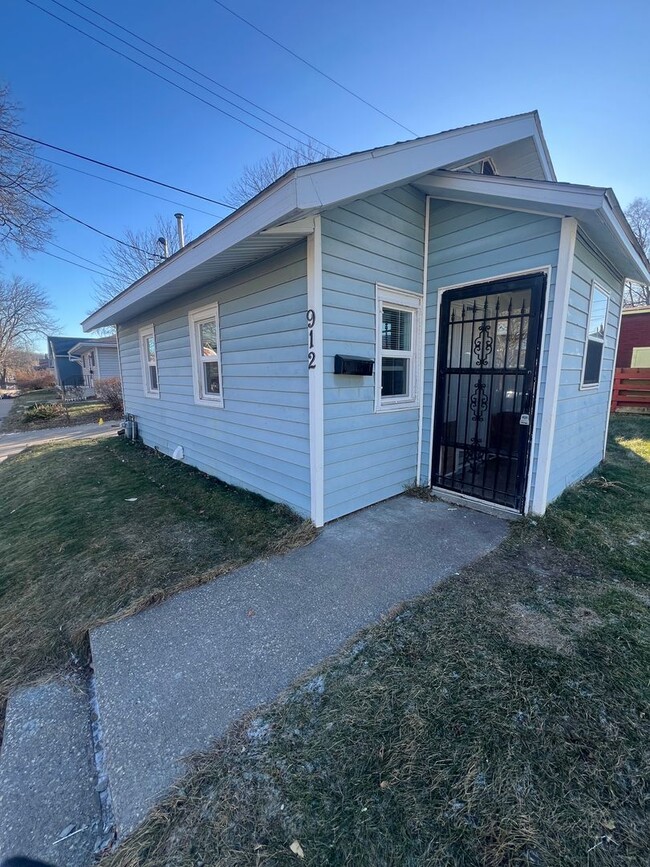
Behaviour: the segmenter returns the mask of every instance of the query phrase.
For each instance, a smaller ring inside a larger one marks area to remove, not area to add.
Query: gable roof
[[[109,336],[101,338],[85,338],[77,339],[76,343],[68,349],[68,356],[71,357],[79,354],[85,352],[100,348],[113,349],[117,350],[117,340],[115,336]]]
[[[57,357],[68,357],[69,350],[74,346],[81,343],[93,342],[94,338],[87,338],[56,336],[47,336],[47,338],[50,354]]]
[[[473,125],[345,156],[327,159],[291,170],[233,213],[170,257],[87,318],[82,324],[85,331],[125,321],[156,306],[235,271],[293,244],[314,231],[314,216],[330,208],[398,186],[416,182],[438,170],[450,169],[498,152],[500,177],[486,179],[502,183],[507,174],[555,187],[556,177],[543,135],[537,111]],[[630,270],[645,274],[643,261],[639,260]],[[615,215],[617,221],[626,222],[619,207]],[[456,173],[457,177],[482,178],[478,176]],[[510,199],[510,208],[516,209],[516,197]]]

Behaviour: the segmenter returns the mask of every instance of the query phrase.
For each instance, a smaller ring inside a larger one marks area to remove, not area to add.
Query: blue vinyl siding
[[[306,313],[307,307],[306,246],[303,242],[216,283],[168,304],[120,327],[119,333],[126,411],[136,415],[144,442],[169,455],[179,444],[184,447],[184,461],[233,485],[241,486],[288,505],[304,516],[310,513],[308,376],[306,362]],[[195,404],[188,317],[189,311],[215,301],[219,302],[223,396],[224,408]],[[160,393],[159,400],[144,396],[138,329],[152,323],[155,329]]]
[[[562,364],[548,494],[549,503],[569,485],[584,477],[602,460],[613,370],[616,339],[622,299],[623,279],[613,271],[603,258],[579,235],[576,243]],[[594,279],[609,295],[608,310],[602,361],[600,382],[596,388],[580,389],[587,331],[591,285]]]
[[[101,379],[116,377],[120,376],[118,356],[116,348],[105,348],[99,347],[96,349],[100,375]]]
[[[544,332],[538,382],[538,394],[542,395],[546,379],[555,275],[559,249],[560,219],[462,203],[431,200],[426,332],[422,469],[421,480],[426,483],[430,479],[431,469],[430,445],[433,399],[433,377],[439,289],[466,283],[479,282],[502,275],[538,268],[552,267],[550,284],[547,288],[548,315]],[[530,471],[534,479],[543,405],[540,399],[534,421],[533,446]]]
[[[322,218],[323,282],[323,326],[325,478],[325,521],[330,520],[402,492],[415,479],[417,458],[418,409],[409,409],[385,413],[374,413],[375,387],[373,377],[353,377],[334,374],[334,355],[347,354],[374,359],[376,351],[375,328],[376,282],[421,295],[424,245],[424,195],[410,186],[375,195],[328,212]]]

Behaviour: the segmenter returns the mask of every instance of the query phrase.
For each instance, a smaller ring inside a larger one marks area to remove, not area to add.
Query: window
[[[395,410],[417,406],[419,399],[418,387],[420,375],[419,367],[420,351],[419,345],[421,297],[411,293],[377,286],[377,353],[375,378],[376,386],[376,411]]]
[[[154,326],[152,325],[140,329],[140,345],[143,374],[143,383],[145,396],[159,398],[159,393],[158,370],[157,363],[156,344]]]
[[[608,295],[597,284],[593,282],[589,312],[587,336],[583,366],[582,387],[592,387],[598,385],[600,381],[608,305]]]
[[[190,334],[194,373],[194,393],[196,402],[214,405],[223,406],[222,379],[220,356],[220,343],[218,309],[218,305],[215,304],[190,312],[189,316]]]
[[[495,164],[490,157],[465,165],[461,166],[455,169],[457,171],[493,176],[497,175]]]

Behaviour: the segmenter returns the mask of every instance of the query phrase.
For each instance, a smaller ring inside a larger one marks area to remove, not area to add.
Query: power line
[[[295,58],[349,94],[406,131],[416,136],[419,135],[415,131],[406,126],[360,95],[288,47],[243,16],[229,7],[220,0],[213,0],[214,3],[250,27],[258,33]]]
[[[56,166],[90,177],[95,178],[118,187],[129,190],[166,202],[182,207],[186,209],[218,219],[217,215],[211,212],[196,208],[181,202],[157,195],[141,189],[106,178],[98,174],[86,171],[80,169],[43,156],[37,156],[38,159]],[[14,145],[8,145],[14,149],[24,153],[22,149]]]
[[[241,100],[263,112],[281,123],[313,141],[336,153],[341,153],[321,140],[302,129],[294,125],[255,102],[228,87],[212,77],[186,62],[112,19],[80,0],[72,0],[77,4],[126,33],[152,48],[156,51],[167,57]],[[241,110],[246,111],[236,104],[225,100]],[[226,99],[218,94],[214,94],[222,99]],[[83,18],[90,23],[94,23],[88,19]],[[199,82],[193,82],[201,86]],[[258,117],[251,113],[253,117]],[[257,118],[264,122],[262,118]]]
[[[117,172],[190,196],[231,210],[235,210],[235,206],[198,194],[194,193],[167,183],[156,180],[132,171],[124,169],[108,163],[83,155],[70,150],[8,129],[0,126],[0,132],[1,132],[68,155]]]
[[[94,273],[106,278],[112,276],[109,274],[98,270],[58,255],[50,251],[31,247],[30,249],[34,250],[36,252],[42,253],[51,257],[83,269],[89,272]]]
[[[121,43],[165,68],[196,86],[201,88],[212,95],[242,112],[259,121],[280,133],[288,136],[301,144],[305,144],[301,139],[289,133],[272,123],[223,96],[212,89],[202,84],[179,70],[105,28],[95,22],[91,19],[78,12],[70,8],[58,0],[49,0],[62,9],[82,20]],[[116,27],[122,26],[103,15],[100,17],[104,18]],[[146,43],[151,45],[155,50],[163,52],[151,43]],[[80,4],[92,12],[95,11],[90,7]],[[325,156],[325,153],[316,149],[321,156]],[[137,40],[141,38],[137,34],[133,34]],[[177,63],[182,62],[171,56]],[[94,12],[97,15],[101,14]]]
[[[150,252],[128,242],[122,240],[105,232],[90,224],[70,214],[32,191],[27,187],[16,181],[16,185],[37,200],[61,214],[68,219],[79,224],[100,235],[119,244],[150,256]],[[0,171],[0,174],[11,180],[10,176]]]
[[[83,261],[98,268],[102,269],[106,272],[105,276],[118,276],[117,272],[113,271],[109,268],[106,268],[101,264],[87,258],[79,254],[74,251],[55,243],[56,242],[48,241],[46,243]]]
[[[217,106],[213,103],[145,65],[116,48],[81,29],[47,9],[32,0],[24,0],[29,4],[68,27],[125,59],[142,69],[215,110],[263,136],[279,145],[300,155],[299,150],[263,131],[244,120]]]

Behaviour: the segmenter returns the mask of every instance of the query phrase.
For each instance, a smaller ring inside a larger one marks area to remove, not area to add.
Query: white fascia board
[[[437,171],[418,180],[417,187],[437,198],[448,198],[460,200],[465,196],[478,197],[484,203],[493,203],[497,206],[523,210],[550,207],[560,212],[566,207],[587,211],[597,210],[603,203],[606,189],[585,186],[493,176],[479,176],[443,171]]]
[[[625,216],[618,205],[614,206],[610,199],[610,190],[605,190],[604,203],[602,210],[604,219],[617,237],[622,246],[627,250],[628,254],[636,263],[639,270],[638,275],[627,273],[623,276],[629,279],[637,280],[642,283],[650,284],[650,263],[636,248],[636,244],[632,241],[626,229]]]
[[[88,351],[99,348],[117,349],[116,343],[107,343],[100,341],[84,341],[76,344],[67,351],[69,355],[78,353],[83,354]]]
[[[133,304],[248,238],[289,220],[297,220],[326,208],[372,194],[396,185],[408,183],[441,166],[469,159],[488,150],[538,135],[538,122],[534,112],[454,130],[318,163],[293,170],[241,208],[189,244],[84,320],[81,327],[87,332],[114,323],[119,314]]]
[[[610,190],[604,188],[487,176],[474,176],[442,171],[437,171],[418,181],[417,187],[433,197],[561,217],[572,216],[584,221],[589,228],[595,224],[604,227],[626,260],[627,267],[622,270],[625,277],[644,283],[650,282],[650,268],[629,237],[622,212],[610,203]]]
[[[378,192],[399,183],[406,184],[441,166],[470,159],[476,155],[536,134],[536,127],[531,114],[505,122],[483,127],[469,128],[425,139],[420,139],[339,160],[328,161],[297,170],[297,207],[301,211],[326,208]]]
[[[289,218],[296,210],[296,184],[294,176],[289,176],[278,186],[270,189],[193,241],[92,314],[82,322],[83,331],[88,332],[113,323],[121,311],[177,278],[208,261],[243,240]]]
[[[536,128],[536,133],[534,137],[537,148],[547,180],[557,182],[557,178],[550,154],[542,128],[539,113],[535,110],[532,114]]]

